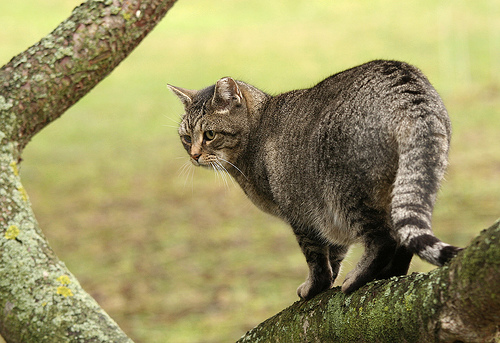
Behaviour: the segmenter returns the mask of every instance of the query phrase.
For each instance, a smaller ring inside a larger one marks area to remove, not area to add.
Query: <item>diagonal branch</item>
[[[21,149],[25,146],[34,134],[61,115],[108,75],[142,40],[164,16],[176,0],[89,0],[75,9],[70,17],[62,23],[50,34],[24,52],[15,57],[0,70],[0,118],[4,123],[2,141],[16,141]]]
[[[483,232],[447,266],[436,269],[426,274],[414,274],[371,283],[346,297],[337,287],[308,301],[298,302],[257,326],[241,338],[238,342],[389,342],[494,342],[500,338],[500,220]]]
[[[35,218],[26,192],[21,183],[18,167],[22,150],[35,134],[61,115],[110,73],[139,43],[155,26],[173,5],[176,0],[89,0],[73,11],[72,15],[50,34],[24,52],[15,57],[6,65],[0,69],[0,334],[9,342],[132,342],[117,325],[81,287],[77,280],[51,250]]]

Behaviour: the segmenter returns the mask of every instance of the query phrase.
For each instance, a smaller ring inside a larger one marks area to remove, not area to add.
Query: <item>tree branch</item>
[[[424,274],[419,273],[373,282],[346,297],[338,287],[322,294],[309,301],[299,301],[256,327],[243,336],[238,342],[389,342],[493,342],[500,338],[500,220],[483,232],[448,265]]]
[[[75,9],[70,17],[62,23],[50,34],[24,52],[15,57],[0,70],[0,118],[7,121],[2,129],[2,141],[17,141],[21,150],[27,143],[31,137],[52,121],[61,115],[110,73],[142,40],[164,16],[176,0],[89,0]]]
[[[176,0],[90,0],[74,10],[71,16],[37,44],[15,57],[6,65],[0,69],[0,334],[9,342],[131,342],[117,325],[81,287],[76,279],[58,259],[50,247],[36,221],[26,192],[21,183],[18,167],[22,150],[37,132],[61,115],[111,72],[139,43],[155,26],[172,6]]]

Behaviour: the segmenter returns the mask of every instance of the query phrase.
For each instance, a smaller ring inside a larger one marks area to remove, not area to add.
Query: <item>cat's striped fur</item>
[[[301,298],[308,299],[332,286],[349,245],[358,241],[364,244],[365,252],[355,269],[347,275],[342,287],[343,292],[350,293],[371,280],[405,274],[414,253],[434,265],[442,265],[451,259],[460,249],[442,242],[431,231],[431,217],[439,185],[446,169],[451,130],[447,112],[438,94],[423,74],[416,68],[405,63],[393,61],[374,61],[331,76],[313,87],[271,96],[246,83],[228,78],[221,79],[214,85],[198,92],[169,86],[183,102],[186,110],[179,131],[184,146],[195,165],[227,170],[240,185],[251,200],[262,209],[287,221],[292,227],[309,267],[309,276],[297,291]]]

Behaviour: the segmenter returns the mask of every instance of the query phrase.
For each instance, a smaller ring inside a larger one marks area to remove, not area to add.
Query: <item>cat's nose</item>
[[[199,157],[200,159],[201,153],[194,153],[190,155],[192,156],[191,157],[196,161],[198,161]]]

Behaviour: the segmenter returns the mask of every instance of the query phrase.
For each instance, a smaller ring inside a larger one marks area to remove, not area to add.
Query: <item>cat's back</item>
[[[382,113],[393,112],[399,108],[441,102],[439,96],[426,77],[419,69],[405,62],[384,60],[375,60],[330,76],[307,91],[309,94],[305,96],[304,100],[314,101],[318,99],[324,100],[323,104],[328,108],[332,106],[344,107],[361,115],[381,109],[386,110]]]
[[[420,119],[426,120],[426,116],[437,117],[446,127],[448,137],[451,129],[447,112],[438,93],[420,70],[413,66],[404,62],[383,60],[375,60],[333,75],[310,88],[288,92],[272,97],[264,108],[262,121],[266,136],[276,134],[281,141],[287,141],[287,137],[294,141],[299,137],[303,139],[307,136],[319,131],[330,131],[340,130],[344,133],[355,134],[368,133],[375,130],[382,136],[398,129],[398,125],[409,120]]]
[[[389,196],[389,189],[394,179],[398,162],[398,136],[403,126],[412,126],[411,121],[431,121],[436,118],[444,123],[444,136],[450,136],[449,118],[439,96],[427,79],[418,69],[404,62],[376,60],[347,70],[331,76],[311,88],[284,93],[272,98],[264,109],[261,130],[257,140],[260,145],[267,176],[274,199],[289,213],[314,212],[310,208],[317,207],[324,194],[337,194],[345,200],[355,193],[362,195],[374,203]],[[323,205],[331,200],[331,196],[325,195]]]

